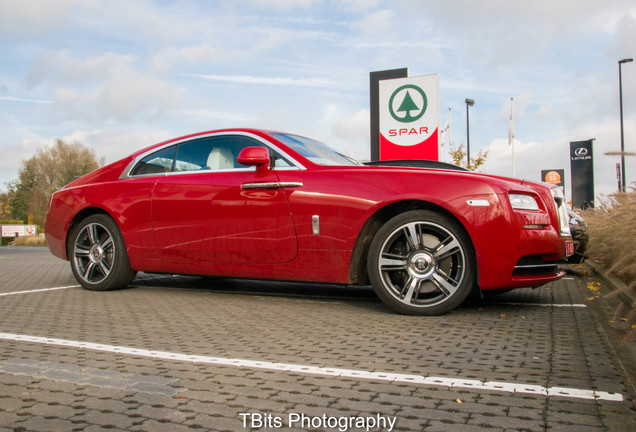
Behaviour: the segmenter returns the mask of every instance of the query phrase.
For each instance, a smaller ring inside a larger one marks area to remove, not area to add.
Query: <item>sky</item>
[[[542,168],[566,170],[566,195],[570,196],[569,142],[594,139],[595,193],[610,194],[617,190],[616,164],[621,158],[604,153],[620,151],[619,59],[636,57],[636,3],[632,0],[540,0],[517,2],[506,0],[209,0],[32,0],[26,1],[0,0],[0,187],[17,178],[21,163],[58,139],[81,142],[109,163],[151,144],[190,133],[230,127],[256,127],[296,133],[318,139],[355,158],[369,160],[369,72],[408,67],[409,76],[440,75],[440,119],[443,126],[450,112],[453,144],[466,144],[466,97],[476,101],[470,109],[470,153],[489,150],[483,173],[512,176],[512,151],[507,141],[512,97],[514,101],[516,177],[539,180]],[[636,62],[622,65],[625,150],[636,153]],[[636,157],[626,157],[627,184],[636,183]],[[448,159],[448,148],[441,149],[442,159]]]

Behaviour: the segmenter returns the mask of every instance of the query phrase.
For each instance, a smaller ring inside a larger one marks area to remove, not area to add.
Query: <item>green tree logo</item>
[[[411,84],[407,84],[396,89],[391,96],[389,103],[389,110],[393,118],[398,122],[407,123],[414,122],[423,116],[427,108],[427,98],[425,92],[419,87]],[[422,107],[418,106],[411,95],[410,90],[414,91],[421,96]],[[402,101],[397,109],[394,110],[394,101],[398,96],[402,98]]]

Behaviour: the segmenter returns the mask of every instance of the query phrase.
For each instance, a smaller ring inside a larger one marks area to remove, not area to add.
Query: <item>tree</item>
[[[0,195],[0,220],[7,220],[11,218],[11,209],[10,202],[11,196],[9,192],[2,192]]]
[[[487,158],[488,154],[488,150],[485,151],[483,150],[477,153],[477,156],[471,158],[470,162],[470,166],[468,166],[467,159],[467,153],[464,149],[464,145],[462,144],[455,149],[451,141],[450,146],[449,153],[451,157],[451,162],[456,165],[461,167],[468,168],[475,171],[484,164]]]
[[[35,155],[22,163],[18,180],[8,185],[12,217],[26,221],[24,222],[40,225],[44,224],[49,198],[51,194],[80,176],[99,168],[103,163],[103,159],[98,161],[94,152],[76,141],[69,144],[59,139],[53,147],[37,150]]]

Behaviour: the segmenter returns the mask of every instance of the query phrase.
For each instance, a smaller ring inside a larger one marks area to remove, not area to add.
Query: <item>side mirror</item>
[[[240,164],[248,166],[256,166],[257,173],[261,173],[265,172],[269,169],[270,161],[270,157],[269,150],[265,147],[246,147],[238,154],[237,160]]]

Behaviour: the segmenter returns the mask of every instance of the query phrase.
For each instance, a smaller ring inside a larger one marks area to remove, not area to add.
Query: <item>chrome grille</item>
[[[545,260],[540,256],[525,256],[518,261],[514,268],[513,275],[516,276],[555,274],[558,270],[558,266],[556,262],[551,260]]]
[[[561,237],[566,237],[571,236],[569,225],[569,219],[566,206],[565,198],[562,191],[559,187],[555,187],[551,189],[551,191],[555,201],[557,212],[559,224],[559,231]]]

